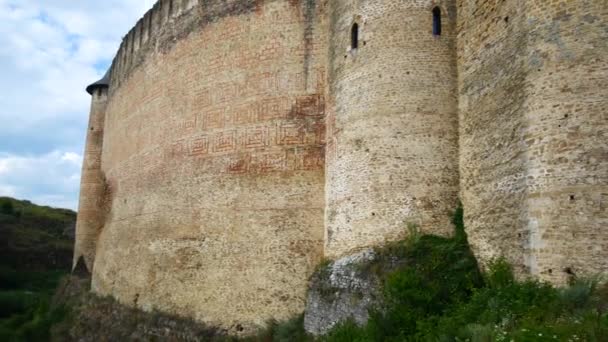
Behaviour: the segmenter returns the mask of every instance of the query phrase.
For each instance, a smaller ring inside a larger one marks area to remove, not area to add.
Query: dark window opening
[[[358,48],[359,40],[359,27],[357,23],[354,23],[351,30],[351,49],[356,49]]]
[[[441,18],[441,10],[439,7],[435,7],[432,12],[433,14],[433,35],[436,36],[440,36],[441,34],[442,29]]]

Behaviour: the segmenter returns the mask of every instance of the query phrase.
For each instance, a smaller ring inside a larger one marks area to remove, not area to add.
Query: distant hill
[[[73,250],[76,216],[76,212],[66,209],[58,209],[45,206],[39,206],[29,202],[6,197],[0,197],[0,267],[7,267],[23,271],[70,270]]]
[[[71,266],[76,216],[75,211],[64,209],[56,209],[6,197],[0,197],[0,341],[45,341],[50,339],[50,328],[54,323],[62,320],[66,314],[63,308],[51,309],[51,300],[60,278],[68,274]]]

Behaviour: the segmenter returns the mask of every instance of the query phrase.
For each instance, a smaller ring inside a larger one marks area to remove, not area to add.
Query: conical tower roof
[[[107,88],[109,87],[110,79],[110,75],[109,70],[108,70],[102,79],[98,80],[98,81],[93,83],[86,87],[86,90],[91,96],[95,90],[101,88]]]

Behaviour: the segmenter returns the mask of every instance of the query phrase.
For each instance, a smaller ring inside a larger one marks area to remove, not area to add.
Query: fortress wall
[[[131,70],[140,65],[152,51],[160,50],[165,51],[171,48],[175,42],[196,28],[218,18],[214,13],[210,13],[207,8],[223,2],[216,0],[198,4],[198,0],[159,0],[136,24],[125,36],[113,61],[111,68],[111,82],[113,86],[112,90],[117,89],[123,81],[129,77]],[[251,9],[255,6],[254,1],[232,1],[225,6],[230,8],[228,12],[238,12],[245,8]],[[204,6],[207,19],[203,20],[203,8]]]
[[[408,223],[418,224],[425,233],[452,234],[450,218],[457,205],[458,187],[458,137],[456,45],[456,10],[454,1],[400,1],[395,0],[353,1],[342,0],[331,2],[329,86],[331,97],[328,101],[326,183],[326,256],[334,257],[403,237]],[[443,25],[442,36],[433,36],[433,6],[441,7]],[[352,24],[356,22],[360,28],[359,46],[355,51],[350,48]]]
[[[528,252],[526,263],[532,274],[557,283],[564,283],[573,275],[593,274],[608,271],[608,57],[608,3],[604,0],[553,2],[536,0],[527,2],[528,46],[526,61],[528,67],[525,140],[528,169],[527,175],[529,220],[525,226],[527,241],[524,246]]]
[[[324,1],[218,1],[203,1],[189,9],[161,0],[149,13],[126,38],[113,64],[111,91],[107,110],[102,164],[111,192],[111,209],[99,242],[93,277],[93,290],[101,294],[111,294],[123,303],[146,309],[155,309],[190,317],[236,332],[249,332],[269,319],[286,319],[303,311],[308,278],[323,253],[325,68],[327,31]],[[146,32],[146,19],[152,29]]]
[[[526,176],[527,172],[526,150],[524,132],[526,125],[525,111],[527,67],[525,57],[527,45],[526,19],[524,11],[526,0],[492,0],[483,2],[476,0],[458,0],[459,17],[458,30],[460,154],[461,197],[465,211],[465,223],[470,243],[476,255],[484,262],[503,255],[511,262],[519,275],[528,272],[523,259],[525,235],[525,226],[528,218],[525,203],[527,196]]]
[[[461,155],[462,194],[470,240],[477,254],[485,261],[497,256],[506,256],[522,274],[531,274],[556,283],[563,283],[574,274],[606,272],[608,248],[605,231],[607,224],[606,196],[608,180],[606,72],[607,68],[607,7],[602,0],[553,2],[541,1],[490,1],[482,3],[471,1],[459,1],[461,18],[459,28]]]
[[[104,223],[105,206],[104,202],[106,189],[104,176],[101,170],[101,157],[103,144],[105,112],[108,98],[107,88],[98,88],[93,91],[87,132],[81,177],[79,203],[74,252],[73,267],[77,267],[78,262],[82,258],[88,271],[92,271],[96,253],[97,240]]]

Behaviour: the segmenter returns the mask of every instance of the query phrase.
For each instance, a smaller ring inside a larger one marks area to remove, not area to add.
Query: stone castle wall
[[[483,260],[505,255],[521,274],[532,274],[546,280],[563,284],[570,276],[607,271],[608,267],[608,246],[606,196],[608,192],[607,86],[608,59],[604,56],[608,50],[608,7],[603,0],[581,1],[485,1],[460,0],[459,5],[459,55],[460,155],[461,191],[469,237],[476,253]]]
[[[127,37],[115,62],[106,114],[102,167],[111,191],[111,210],[99,239],[93,277],[93,289],[100,294],[111,294],[124,303],[148,309],[154,308],[190,317],[234,331],[251,331],[271,318],[287,319],[304,309],[307,279],[323,255],[325,63],[325,1],[283,1],[245,2],[206,1],[204,5],[178,8],[161,1],[140,23],[145,28],[149,19],[162,25],[147,34],[137,26]]]
[[[465,206],[465,222],[471,244],[482,263],[503,255],[515,265],[520,275],[531,274],[560,284],[575,274],[607,271],[608,252],[608,197],[607,94],[608,10],[601,0],[570,1],[512,0],[160,0],[125,37],[112,65],[108,96],[94,95],[85,161],[82,189],[75,264],[82,255],[93,276],[93,291],[114,296],[124,304],[186,316],[236,332],[249,332],[270,319],[284,319],[303,311],[308,277],[322,257],[339,257],[404,236],[408,222],[418,224],[424,232],[446,235],[452,231],[450,217],[460,198]],[[441,10],[442,33],[434,36],[432,11]],[[358,48],[350,46],[353,24],[359,27]]]

